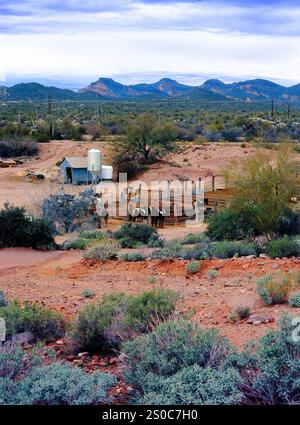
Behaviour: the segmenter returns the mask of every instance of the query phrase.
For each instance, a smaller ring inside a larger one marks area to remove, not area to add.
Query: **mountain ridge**
[[[50,96],[56,100],[116,100],[163,99],[198,100],[216,100],[220,101],[237,100],[250,101],[271,99],[278,100],[285,100],[300,101],[300,84],[286,87],[266,79],[255,79],[230,83],[226,83],[217,79],[210,79],[198,86],[192,86],[180,83],[173,79],[169,78],[163,78],[154,83],[141,83],[128,85],[120,83],[110,78],[105,78],[101,77],[87,86],[77,91],[49,86],[45,86],[39,83],[32,82],[28,83],[20,83],[10,87],[0,86],[0,100],[45,100]]]

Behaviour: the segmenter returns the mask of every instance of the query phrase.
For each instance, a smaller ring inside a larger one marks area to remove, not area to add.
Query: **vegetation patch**
[[[0,307],[0,317],[4,318],[6,323],[6,335],[9,339],[12,336],[22,332],[31,332],[37,340],[43,340],[47,341],[51,339],[63,336],[65,332],[66,326],[65,322],[61,315],[47,308],[36,303],[32,304],[26,303],[23,307],[16,301],[15,301],[5,307]]]
[[[257,280],[257,289],[258,293],[266,305],[280,304],[286,302],[290,291],[292,287],[293,283],[292,274],[274,273],[263,277]]]

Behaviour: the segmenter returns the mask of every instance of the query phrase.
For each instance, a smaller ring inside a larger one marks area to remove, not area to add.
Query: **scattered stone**
[[[266,254],[262,253],[259,255],[259,258],[265,259],[269,258],[268,257]]]
[[[258,325],[263,324],[274,322],[274,317],[267,314],[254,314],[250,316],[247,321],[248,324]]]
[[[55,344],[60,345],[64,345],[64,341],[62,340],[57,340],[55,343]]]
[[[78,357],[82,358],[83,357],[88,357],[89,356],[89,352],[80,352],[79,354],[78,352]]]

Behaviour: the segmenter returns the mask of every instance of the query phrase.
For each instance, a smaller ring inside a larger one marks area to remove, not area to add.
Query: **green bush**
[[[280,304],[286,302],[288,297],[289,292],[292,287],[292,274],[273,273],[257,280],[257,289],[258,293],[266,305]]]
[[[219,335],[215,329],[211,329],[205,330],[200,328],[194,323],[181,320],[177,320],[164,323],[158,326],[154,333],[139,336],[132,341],[123,344],[123,351],[125,355],[126,363],[126,379],[133,384],[140,386],[146,390],[149,376],[167,377],[175,374],[183,368],[196,364],[201,367],[214,366],[220,365],[224,359],[226,354],[229,350],[229,346],[227,341]]]
[[[170,290],[160,288],[156,288],[145,292],[131,298],[128,304],[127,315],[127,324],[141,332],[147,332],[160,322],[169,318],[175,309],[176,297],[177,299],[176,293]]]
[[[146,393],[138,400],[138,404],[149,405],[217,405],[230,405],[238,403],[243,397],[240,387],[242,380],[240,374],[235,369],[221,370],[217,370],[210,367],[203,368],[196,365],[184,368],[170,377],[160,377],[152,380],[148,383]]]
[[[286,236],[280,239],[275,239],[269,242],[267,248],[267,253],[271,258],[275,258],[277,257],[281,258],[286,257],[290,257],[294,256],[296,257],[300,255],[300,246],[295,240],[291,240],[288,236]]]
[[[84,250],[88,247],[91,242],[90,240],[81,238],[77,238],[72,240],[67,240],[63,242],[62,247],[63,250]]]
[[[29,218],[26,214],[24,208],[15,207],[6,203],[4,209],[0,210],[0,248],[20,246],[36,248],[43,248],[48,246],[54,244],[53,234],[50,225],[41,219]]]
[[[289,306],[292,307],[300,307],[300,292],[298,292],[294,294],[289,297]]]
[[[187,272],[191,274],[195,274],[199,271],[200,267],[200,263],[197,261],[193,261],[189,263],[188,263],[186,268]]]
[[[207,232],[207,235],[213,240],[219,241],[224,240],[239,240],[248,238],[259,234],[260,233],[255,224],[253,216],[253,211],[254,207],[249,205],[238,212],[230,207],[221,210],[216,214],[212,215],[209,221]]]
[[[84,239],[99,240],[103,239],[104,237],[103,233],[97,230],[86,230],[88,231],[83,231],[79,233],[80,238]]]
[[[78,368],[62,362],[57,362],[49,365],[37,367],[32,370],[18,386],[16,394],[16,404],[43,405],[94,405],[104,402],[108,397],[108,391],[114,384],[117,379],[110,374],[95,372],[91,374],[85,372]]]
[[[92,298],[96,295],[95,294],[93,290],[89,288],[85,288],[82,292],[82,296],[84,296],[86,298]]]
[[[214,269],[214,268],[210,269],[209,269],[207,273],[207,277],[210,279],[216,279],[214,278],[218,277],[219,274],[218,270]]]
[[[258,346],[256,356],[256,364],[252,373],[252,377],[247,384],[247,390],[245,396],[245,402],[248,404],[281,405],[293,405],[298,404],[300,395],[300,383],[299,379],[300,373],[300,365],[299,358],[300,348],[299,333],[297,330],[297,324],[293,324],[292,318],[284,314],[280,320],[280,330],[269,330],[261,339]]]
[[[90,374],[86,373],[77,367],[61,362],[57,362],[46,365],[42,365],[41,359],[37,353],[24,353],[21,347],[9,346],[0,347],[0,405],[84,405],[97,404],[109,401],[108,394],[108,390],[115,384],[116,380],[113,376],[107,373],[101,373],[97,372]]]
[[[97,243],[92,247],[85,253],[84,258],[89,259],[98,260],[96,261],[110,260],[117,259],[117,253],[119,249],[119,244],[115,241],[109,239],[105,239],[107,240],[100,241]]]
[[[205,244],[197,244],[190,248],[183,248],[179,240],[174,240],[172,241],[166,242],[164,248],[158,249],[151,254],[151,258],[154,259],[167,260],[179,258],[187,260],[195,260],[206,259],[210,257],[209,247]]]
[[[0,288],[0,309],[1,307],[5,307],[9,304],[8,303],[7,299],[3,291]]]
[[[204,242],[208,242],[208,239],[206,235],[202,233],[197,234],[191,233],[190,233],[186,235],[180,240],[180,243],[183,245],[191,245],[200,244]]]
[[[252,243],[248,243],[229,241],[225,241],[223,242],[217,242],[211,245],[211,249],[212,255],[218,258],[224,259],[229,258],[236,256],[238,257],[252,255],[258,255],[258,249],[256,245]]]
[[[124,223],[119,230],[114,233],[115,239],[120,240],[121,246],[130,248],[135,247],[138,243],[143,244],[147,244],[151,241],[152,245],[154,240],[159,238],[158,234],[157,229],[147,224],[143,223],[138,224],[134,223]]]
[[[234,313],[235,313],[240,320],[242,320],[249,317],[251,313],[251,307],[243,304],[241,304],[237,306]]]
[[[155,289],[136,296],[131,296],[120,293],[105,295],[100,303],[86,306],[80,312],[72,333],[75,342],[82,348],[93,350],[103,350],[118,346],[122,340],[130,338],[140,332],[148,331],[160,321],[167,319],[174,312],[176,297],[173,292],[161,289]]]
[[[32,304],[26,303],[23,308],[17,301],[15,301],[5,307],[0,308],[0,317],[4,318],[6,322],[6,334],[8,338],[15,334],[28,331],[32,333],[37,340],[47,340],[54,338],[61,337],[65,332],[65,322],[59,313],[54,312],[49,309],[38,304]]]
[[[145,261],[147,258],[147,256],[141,253],[135,252],[133,253],[126,253],[121,256],[121,259],[124,261],[132,262]]]

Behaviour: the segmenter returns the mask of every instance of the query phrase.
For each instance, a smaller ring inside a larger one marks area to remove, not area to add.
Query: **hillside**
[[[45,100],[50,96],[55,100],[94,100],[98,99],[107,100],[177,99],[182,100],[219,101],[234,100],[249,101],[270,99],[300,101],[300,84],[289,87],[285,87],[268,80],[258,79],[244,81],[227,84],[217,79],[211,79],[196,87],[183,84],[168,78],[164,78],[154,83],[144,83],[129,85],[122,84],[110,78],[100,78],[96,81],[91,83],[77,92],[69,89],[63,89],[51,86],[50,87],[35,83],[23,83],[17,84],[11,87],[0,86],[0,99],[5,100],[29,100],[38,101]]]

